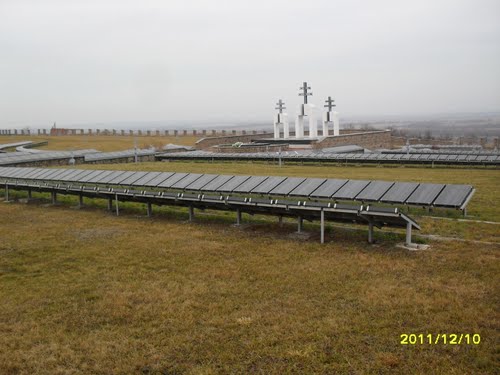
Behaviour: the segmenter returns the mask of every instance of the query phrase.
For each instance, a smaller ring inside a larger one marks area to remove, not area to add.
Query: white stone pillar
[[[312,138],[317,138],[318,136],[317,130],[316,111],[316,106],[312,104],[306,104],[305,107],[305,113],[309,118],[309,137]]]
[[[295,138],[300,139],[304,138],[304,126],[303,122],[304,114],[304,104],[300,104],[298,107],[295,125]]]
[[[333,124],[333,135],[338,137],[339,133],[339,125],[338,112],[334,111],[328,111],[323,113],[323,136],[328,136],[329,134],[329,130],[330,124]]]
[[[338,136],[340,134],[339,131],[339,121],[338,112],[334,111],[332,113],[332,118],[334,126],[334,136]]]

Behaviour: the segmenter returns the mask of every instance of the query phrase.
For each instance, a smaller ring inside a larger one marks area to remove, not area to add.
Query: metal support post
[[[194,219],[194,208],[193,206],[189,206],[189,220],[191,223]]]
[[[108,200],[107,207],[108,211],[112,211],[112,204],[113,198],[108,198]]]
[[[5,194],[5,201],[8,202],[9,202],[9,188],[7,183],[6,182],[5,189],[6,193]]]
[[[119,216],[119,203],[118,196],[119,195],[115,194],[115,203],[116,215]]]
[[[404,243],[408,246],[412,244],[411,240],[412,234],[412,225],[409,221],[407,224],[406,231],[406,243]]]
[[[279,224],[280,227],[283,226],[283,216],[281,215],[279,215],[279,222],[278,220]]]
[[[147,204],[147,215],[148,217],[152,217],[152,205],[149,201]]]
[[[32,198],[32,190],[30,189],[29,188],[27,192],[28,194],[28,199],[31,200]]]
[[[303,226],[303,220],[302,216],[298,216],[298,227],[297,232],[300,233],[302,232]]]
[[[78,207],[81,208],[83,207],[83,195],[81,194],[79,194],[79,200]]]
[[[325,243],[324,242],[325,232],[325,221],[324,212],[322,208],[321,213],[321,244]]]
[[[368,233],[368,243],[372,244],[374,241],[374,227],[373,222],[369,222]]]
[[[242,214],[240,209],[237,209],[236,214],[236,225],[241,225],[242,218]]]
[[[52,199],[52,203],[54,206],[57,202],[57,193],[54,191],[51,192]]]

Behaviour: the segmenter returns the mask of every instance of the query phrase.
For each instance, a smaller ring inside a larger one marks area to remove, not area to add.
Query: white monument
[[[299,89],[304,91],[298,95],[300,96],[304,96],[304,103],[299,105],[298,108],[295,125],[295,137],[298,139],[304,138],[304,117],[307,116],[309,117],[309,138],[317,138],[317,125],[316,118],[315,114],[316,106],[312,104],[308,104],[307,97],[313,94],[307,91],[312,87],[307,86],[307,82],[304,82],[302,87]]]
[[[290,138],[289,137],[289,128],[288,115],[287,113],[283,113],[283,110],[287,108],[283,105],[285,104],[280,98],[275,109],[279,110],[279,111],[274,117],[274,139],[279,139],[280,137],[280,125],[283,125],[283,129],[284,139]]]
[[[333,122],[333,135],[338,137],[339,133],[339,125],[338,112],[331,110],[336,106],[330,96],[325,102],[328,103],[324,107],[328,109],[323,114],[323,136],[329,136],[329,127]]]

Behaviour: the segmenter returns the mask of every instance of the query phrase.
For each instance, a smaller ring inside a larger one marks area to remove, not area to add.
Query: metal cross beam
[[[336,105],[334,104],[334,100],[332,100],[330,96],[329,96],[327,100],[324,101],[328,104],[324,105],[325,108],[328,108],[328,111],[331,112],[331,111]]]
[[[312,93],[310,93],[307,91],[311,89],[311,87],[307,85],[307,82],[303,82],[303,86],[298,89],[304,91],[300,93],[299,92],[299,96],[304,96],[304,104],[307,104],[307,98],[308,96],[312,96]]]
[[[283,113],[283,109],[286,109],[285,104],[280,98],[277,104],[276,102],[277,107],[275,109],[279,110],[280,115],[281,114]]]

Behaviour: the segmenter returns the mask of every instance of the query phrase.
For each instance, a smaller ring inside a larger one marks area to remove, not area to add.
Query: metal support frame
[[[148,217],[152,217],[152,205],[149,201],[147,204],[147,215]]]
[[[189,220],[191,223],[194,219],[194,207],[190,205],[189,208]]]
[[[119,216],[119,205],[118,194],[115,194],[115,202],[116,216]]]
[[[84,204],[83,201],[83,195],[81,194],[79,194],[78,205],[79,208],[82,208]]]
[[[298,227],[297,232],[300,233],[302,232],[303,228],[303,218],[302,216],[298,216]]]
[[[236,225],[241,225],[242,217],[242,213],[240,209],[238,208],[236,211]]]
[[[370,221],[368,225],[368,243],[372,244],[374,241],[374,225],[372,221]]]
[[[53,191],[52,190],[51,195],[52,203],[53,205],[57,204],[57,192]]]
[[[321,243],[322,245],[325,241],[325,216],[323,208],[321,211],[321,223],[320,227],[321,235]]]
[[[406,240],[405,244],[408,246],[412,244],[411,237],[412,239],[412,223],[408,222],[406,228]]]

